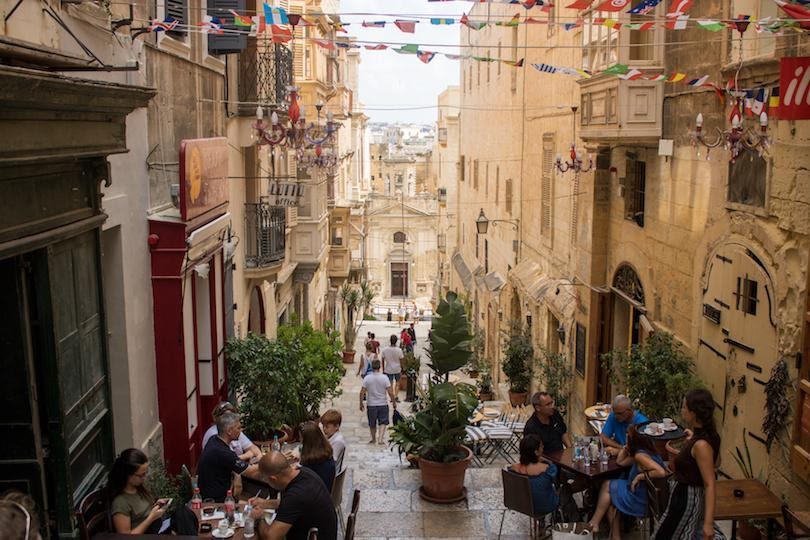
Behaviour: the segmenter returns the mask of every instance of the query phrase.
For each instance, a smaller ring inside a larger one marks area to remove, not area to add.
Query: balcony
[[[271,206],[267,201],[245,204],[245,259],[247,268],[262,268],[275,265],[283,261],[285,254],[285,238],[286,220],[284,207]]]
[[[251,116],[256,115],[256,103],[265,106],[275,106],[281,104],[286,97],[287,89],[292,83],[292,54],[289,48],[280,44],[270,44],[264,41],[249,40],[248,47],[240,53],[239,58],[238,93],[239,101],[238,111],[240,115]]]
[[[584,141],[635,143],[657,143],[662,133],[663,83],[644,80],[625,80],[611,76],[596,77],[579,81],[581,93],[581,103],[580,136]]]

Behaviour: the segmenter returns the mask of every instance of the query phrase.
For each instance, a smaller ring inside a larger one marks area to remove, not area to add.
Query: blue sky
[[[425,123],[436,122],[436,108],[428,108],[402,111],[403,107],[424,107],[435,105],[438,95],[448,86],[458,84],[460,67],[458,60],[449,60],[438,54],[427,66],[414,55],[399,54],[390,50],[372,51],[362,49],[360,71],[360,99],[366,107],[366,114],[374,121],[401,121]],[[362,28],[362,21],[391,21],[397,18],[408,19],[416,15],[426,17],[452,17],[457,19],[470,8],[470,2],[429,2],[425,0],[340,0],[341,21],[353,23],[347,28],[349,35],[361,40],[401,43],[432,44],[447,44],[453,47],[424,46],[423,49],[457,54],[459,39],[459,25],[431,25],[427,18],[421,18],[413,34],[404,33],[391,23],[384,28]],[[350,13],[367,13],[370,15],[347,15]],[[402,110],[376,110],[374,109],[398,109]]]

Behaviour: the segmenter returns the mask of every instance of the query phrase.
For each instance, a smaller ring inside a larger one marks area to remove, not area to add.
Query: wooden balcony
[[[579,81],[581,89],[581,99],[580,136],[584,141],[634,143],[652,143],[656,144],[662,133],[663,83],[644,80],[625,80],[612,76],[603,76]]]

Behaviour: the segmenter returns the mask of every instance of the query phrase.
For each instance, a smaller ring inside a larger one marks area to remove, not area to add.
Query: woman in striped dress
[[[675,486],[671,493],[667,508],[653,535],[653,540],[712,540],[714,536],[715,484],[715,464],[719,455],[721,440],[714,423],[714,399],[708,390],[699,389],[688,392],[683,401],[681,415],[683,420],[693,428],[692,432],[688,431],[689,441],[670,465],[674,468]]]

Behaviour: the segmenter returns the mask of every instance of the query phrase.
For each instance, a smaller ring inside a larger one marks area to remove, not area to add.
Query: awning
[[[552,278],[544,273],[540,264],[531,259],[525,259],[510,272],[509,277],[518,289],[535,303],[548,305],[556,314],[564,319],[573,319],[578,301],[576,288],[569,280]]]
[[[465,288],[469,289],[471,284],[472,277],[472,273],[464,260],[464,258],[459,251],[452,256],[452,262],[453,266],[465,287]]]
[[[498,272],[494,271],[484,276],[484,282],[488,289],[493,292],[499,291],[505,285],[506,281]]]

